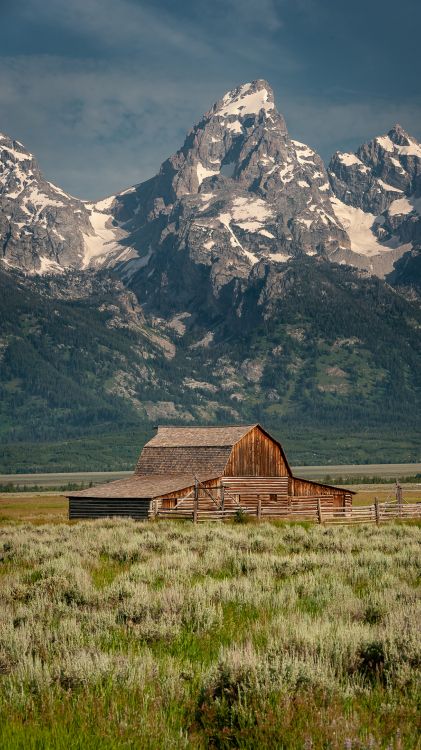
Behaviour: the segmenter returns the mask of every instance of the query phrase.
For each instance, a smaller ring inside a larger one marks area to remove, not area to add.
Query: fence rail
[[[257,507],[230,501],[225,495],[225,503],[208,501],[200,503],[198,498],[188,497],[180,500],[174,508],[161,508],[157,515],[162,518],[181,518],[198,522],[203,521],[232,519],[239,516],[245,516],[254,517],[261,521],[268,520],[304,520],[327,525],[346,525],[366,523],[381,523],[394,520],[400,520],[421,519],[421,503],[378,503],[362,506],[335,507],[322,496],[317,498],[313,497],[303,498],[291,497],[267,504],[257,503]]]

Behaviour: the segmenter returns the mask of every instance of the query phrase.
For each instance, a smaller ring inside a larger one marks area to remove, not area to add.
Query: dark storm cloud
[[[293,136],[312,145],[326,158],[337,148],[354,148],[363,140],[385,131],[398,121],[417,137],[421,137],[420,66],[417,53],[417,39],[421,13],[418,3],[403,0],[398,6],[389,0],[347,3],[336,0],[238,0],[206,2],[111,0],[22,0],[1,9],[5,32],[0,53],[0,129],[23,141],[36,153],[47,177],[77,195],[91,198],[105,195],[155,174],[162,160],[180,146],[186,130],[230,87],[255,78],[267,78],[274,88],[278,107],[285,115]]]

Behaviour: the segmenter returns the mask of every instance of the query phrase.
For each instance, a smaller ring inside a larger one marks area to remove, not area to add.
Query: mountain
[[[215,104],[190,131],[181,149],[163,163],[156,177],[96,203],[77,200],[45,180],[31,154],[18,142],[0,135],[0,233],[5,263],[29,272],[56,273],[63,269],[80,269],[118,266],[124,279],[137,272],[151,279],[149,286],[154,289],[159,275],[167,274],[181,259],[183,266],[199,265],[210,268],[212,289],[216,293],[234,278],[246,280],[252,266],[262,258],[279,263],[301,255],[317,255],[368,270],[381,277],[391,272],[398,258],[420,245],[421,145],[399,126],[359,148],[355,154],[336,152],[327,171],[321,159],[311,148],[290,138],[283,117],[276,109],[272,90],[267,82],[260,80],[234,88]]]
[[[231,422],[260,420],[283,438],[296,462],[411,460],[419,458],[420,354],[419,210],[421,146],[398,126],[350,154],[335,153],[327,171],[320,157],[307,146],[291,139],[268,84],[260,80],[234,88],[213,106],[191,130],[180,150],[164,162],[156,177],[96,203],[77,200],[45,181],[32,155],[19,142],[0,136],[0,233],[3,265],[0,274],[0,440],[8,446],[0,469],[130,467],[140,443],[156,422]]]
[[[349,245],[348,237],[333,215],[328,177],[320,157],[308,147],[290,139],[283,117],[276,110],[271,89],[265,81],[258,81],[234,89],[217,102],[187,136],[183,147],[162,165],[158,175],[122,196],[116,196],[115,217],[129,230],[136,246],[142,254],[143,268],[139,271],[138,278],[145,276],[150,280],[146,288],[153,295],[157,284],[169,275],[177,279],[176,267],[183,274],[198,266],[208,269],[213,293],[217,293],[234,279],[247,279],[251,269],[261,258],[280,263],[302,254],[330,256],[339,244]]]
[[[57,277],[29,277],[9,271],[0,273],[1,356],[0,409],[0,441],[3,445],[1,470],[67,470],[131,468],[139,445],[157,423],[227,423],[258,420],[283,437],[296,463],[415,460],[419,454],[420,355],[421,310],[403,298],[381,280],[315,257],[296,258],[286,266],[262,262],[256,265],[247,290],[235,296],[225,315],[209,317],[187,313],[165,319],[145,314],[132,293],[109,271],[70,272]]]
[[[335,196],[332,201],[336,216],[348,233],[351,244],[351,252],[338,253],[337,257],[357,266],[363,267],[380,276],[391,273],[395,264],[403,255],[421,247],[421,145],[397,124],[390,132],[361,146],[355,154],[336,152],[329,165],[329,176]],[[362,257],[367,259],[365,264],[360,261]]]
[[[112,216],[108,209],[114,198],[109,198],[94,204],[74,198],[43,178],[35,158],[20,142],[0,133],[0,235],[1,259],[6,267],[18,268],[26,272],[42,274],[47,273],[59,274],[65,269],[85,269],[89,267],[112,266],[123,257],[127,258],[130,251],[120,245],[128,233],[114,224]]]

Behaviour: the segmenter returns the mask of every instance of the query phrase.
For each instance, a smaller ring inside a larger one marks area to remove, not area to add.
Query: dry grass
[[[383,484],[375,485],[359,485],[349,486],[349,489],[357,492],[353,499],[353,504],[357,506],[372,504],[377,496],[380,503],[391,501],[395,501],[396,497],[395,492],[395,484],[387,485]],[[403,484],[402,489],[404,502],[412,503],[421,502],[421,484]]]
[[[326,528],[303,524],[199,525],[180,522],[135,523],[129,520],[105,520],[75,524],[19,525],[0,527],[0,737],[1,748],[81,748],[257,748],[300,750],[305,748],[414,750],[417,746],[417,706],[421,657],[418,629],[421,614],[418,593],[420,530],[416,525],[392,524],[379,527]]]
[[[0,493],[0,525],[22,522],[39,524],[40,523],[52,523],[63,522],[67,520],[68,512],[68,502],[66,497],[58,494],[45,492],[33,494],[29,493]]]

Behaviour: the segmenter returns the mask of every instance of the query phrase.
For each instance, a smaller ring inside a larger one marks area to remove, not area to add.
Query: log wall
[[[338,488],[294,477],[291,480],[291,494],[294,496],[303,497],[332,496],[332,505],[335,507],[347,507],[352,505],[352,495],[345,490]]]
[[[223,483],[227,493],[236,496],[240,504],[249,507],[257,508],[258,498],[263,506],[267,506],[278,503],[288,497],[288,477],[271,478],[250,476],[252,477],[223,477]]]
[[[151,501],[134,498],[125,499],[105,498],[69,497],[69,519],[92,519],[118,516],[119,517],[129,517],[138,520],[147,520],[151,514]]]

